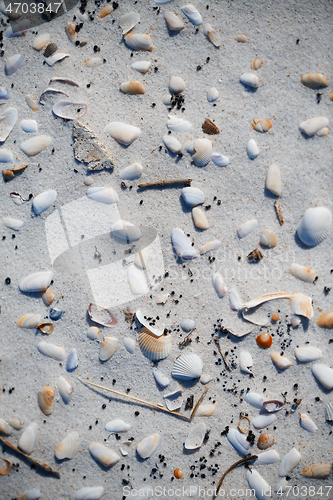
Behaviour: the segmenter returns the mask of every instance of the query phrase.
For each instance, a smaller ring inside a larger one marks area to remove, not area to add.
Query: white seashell
[[[30,423],[25,429],[20,437],[20,438],[18,442],[18,448],[22,451],[28,455],[30,455],[36,446],[38,434],[38,427],[36,423]]]
[[[140,136],[141,130],[137,127],[120,122],[111,122],[106,126],[104,130],[115,140],[121,145],[128,146]]]
[[[322,357],[322,351],[319,349],[309,345],[305,345],[307,346],[300,347],[295,349],[295,355],[298,361],[303,362],[308,362],[313,361]]]
[[[119,178],[125,180],[134,180],[139,179],[143,170],[143,166],[139,163],[136,162],[121,170],[119,174]]]
[[[75,493],[75,500],[100,500],[104,492],[104,488],[100,486],[96,486],[98,487],[86,487],[82,488]]]
[[[231,445],[235,448],[237,452],[244,456],[248,454],[248,451],[251,445],[249,441],[247,441],[246,436],[246,435],[241,433],[238,429],[232,428],[231,427],[227,435],[227,438]]]
[[[55,451],[55,456],[58,460],[71,459],[75,457],[78,452],[80,442],[79,441],[79,434],[76,432],[72,432],[65,437],[57,447]]]
[[[240,368],[243,372],[252,374],[251,368],[253,368],[253,360],[252,356],[250,352],[245,350],[241,350],[239,356]]]
[[[199,188],[191,187],[186,187],[181,190],[181,193],[182,197],[187,205],[187,206],[192,207],[190,208],[195,207],[200,204],[204,203],[205,199],[205,195],[204,194]]]
[[[315,117],[301,123],[299,127],[301,132],[308,136],[314,136],[317,132],[323,128],[328,127],[329,123],[329,120],[325,117]]]
[[[98,327],[92,326],[93,327],[89,327],[87,333],[87,337],[91,340],[96,340],[98,338],[100,331]]]
[[[153,49],[153,44],[151,38],[149,34],[129,33],[125,35],[124,39],[127,46],[133,50],[137,50],[147,51],[151,52]]]
[[[68,55],[70,54],[63,53],[58,51],[49,57],[44,57],[44,59],[49,66],[53,66],[56,63],[70,56]]]
[[[273,164],[271,164],[268,169],[266,179],[266,189],[267,189],[277,196],[281,196],[282,192],[282,183],[280,169],[277,165]]]
[[[263,403],[265,402],[265,397],[259,394],[253,392],[249,392],[243,395],[243,399],[248,403],[254,407],[260,409],[264,409]]]
[[[139,310],[137,310],[135,314],[136,314],[136,319],[150,332],[157,337],[159,337],[163,335],[164,331],[164,325],[161,325],[159,329],[155,327],[155,318],[152,322],[150,318],[145,317],[143,313]]]
[[[217,408],[217,405],[213,403],[210,403],[206,404],[200,404],[197,410],[196,409],[195,417],[211,417],[215,412]]]
[[[212,250],[216,250],[222,246],[222,242],[219,240],[213,240],[199,247],[200,254],[204,254]]]
[[[168,29],[172,31],[181,31],[185,26],[185,25],[181,18],[171,11],[167,10],[165,10],[163,14],[167,25]]]
[[[182,390],[176,390],[171,393],[167,394],[166,394],[162,397],[165,399],[165,403],[167,407],[170,411],[175,411],[180,409],[183,403]]]
[[[305,267],[295,263],[293,263],[290,268],[290,273],[295,277],[301,280],[309,283],[313,283],[315,279],[316,275],[315,271],[313,269]]]
[[[186,5],[180,8],[192,24],[196,25],[200,25],[202,22],[202,17],[195,7],[191,4]]]
[[[129,32],[133,27],[140,22],[140,14],[136,12],[132,11],[130,11],[120,17],[118,22],[123,31],[122,33],[123,35]]]
[[[116,351],[119,343],[119,339],[115,337],[107,337],[106,335],[101,343],[100,349],[99,358],[101,361],[105,361],[109,359]]]
[[[301,322],[301,318],[300,318],[296,315],[295,314],[291,316],[290,322],[292,327],[295,328],[299,326]]]
[[[19,500],[39,500],[41,496],[41,492],[40,488],[36,488],[26,491],[19,496],[18,499]]]
[[[92,442],[89,447],[89,451],[92,456],[96,461],[100,463],[105,467],[110,467],[117,463],[120,459],[120,456],[113,450],[108,448],[102,444],[98,442]]]
[[[169,85],[169,90],[171,94],[178,94],[184,91],[186,87],[186,84],[182,77],[176,76],[172,76]]]
[[[310,318],[313,316],[312,299],[309,297],[297,292],[290,294],[283,292],[277,292],[275,293],[267,294],[242,304],[242,308],[244,308],[246,313],[250,309],[271,300],[280,299],[289,299],[290,303],[292,307],[293,314],[301,315]]]
[[[192,380],[200,377],[202,373],[203,366],[203,362],[201,358],[196,354],[184,354],[178,357],[175,362],[171,372],[173,377],[180,380]]]
[[[41,296],[44,303],[47,307],[51,305],[51,304],[55,299],[55,293],[49,288],[48,288],[43,292],[41,292]]]
[[[240,82],[245,86],[247,86],[253,88],[258,88],[260,80],[259,79],[255,74],[247,73],[240,75]]]
[[[91,186],[93,187],[89,187],[86,194],[88,198],[100,203],[111,204],[120,202],[117,194],[115,190],[110,186],[100,186],[102,187],[95,186]]]
[[[223,279],[220,273],[218,272],[214,272],[212,280],[213,284],[213,286],[219,298],[223,298],[227,292],[227,287],[223,280]]]
[[[3,219],[2,217],[2,221],[5,227],[17,231],[25,224],[22,221],[8,217],[4,217]]]
[[[32,46],[35,50],[40,51],[48,44],[51,38],[51,34],[49,33],[44,33],[35,37],[33,42],[32,45]]]
[[[300,239],[305,245],[310,246],[315,246],[322,242],[327,236],[331,228],[332,224],[332,214],[330,210],[324,207],[318,207],[314,208],[308,208],[305,212],[297,228],[297,233]]]
[[[302,458],[300,453],[294,448],[293,448],[284,456],[279,466],[278,471],[279,476],[283,477],[288,475],[300,462]]]
[[[140,249],[135,256],[134,263],[138,268],[143,270],[146,269],[149,258],[150,252],[149,247],[147,247]]]
[[[8,149],[4,148],[0,148],[0,163],[5,163],[12,162],[14,158],[13,155],[13,153]]]
[[[221,153],[212,152],[211,155],[211,159],[214,164],[218,166],[224,167],[228,165],[229,163],[229,158],[225,156],[220,154]]]
[[[203,167],[207,165],[211,158],[212,150],[212,142],[208,139],[204,138],[206,139],[197,139],[194,141],[194,145],[195,153],[193,157],[194,164],[198,167]]]
[[[52,206],[55,201],[57,197],[57,192],[54,190],[50,189],[50,190],[45,191],[36,196],[33,200],[32,207],[33,205],[34,213],[37,215],[39,215],[46,210]]]
[[[255,469],[252,469],[247,471],[246,475],[248,483],[252,491],[254,490],[256,496],[258,500],[265,500],[271,496],[271,487]]]
[[[239,311],[242,307],[242,302],[240,298],[239,294],[235,287],[232,287],[229,292],[229,301],[230,307],[232,310]]]
[[[206,425],[203,423],[199,423],[192,427],[185,441],[184,447],[188,450],[193,450],[201,447],[203,443],[206,433]]]
[[[26,154],[29,156],[35,156],[52,144],[52,139],[50,136],[46,135],[41,135],[32,138],[25,141],[21,144],[21,150]]]
[[[242,239],[243,238],[249,235],[258,225],[258,220],[256,219],[252,219],[245,222],[238,228],[237,232],[238,238]]]
[[[126,337],[123,339],[124,345],[127,351],[131,354],[133,354],[134,353],[136,344],[135,339],[134,339],[130,337]]]
[[[316,136],[320,137],[324,137],[328,135],[329,133],[329,129],[328,127],[324,127],[321,129],[317,131],[319,132],[316,132]]]
[[[325,408],[325,417],[326,421],[333,421],[333,403],[328,403]]]
[[[258,466],[259,465],[266,465],[275,463],[279,461],[280,459],[278,452],[273,449],[271,449],[259,454],[258,453],[258,458],[254,463],[254,465]]]
[[[113,433],[125,432],[128,431],[131,427],[131,425],[124,422],[124,421],[120,419],[116,419],[111,421],[110,421],[106,424],[105,428],[108,432]]]
[[[169,120],[167,122],[167,126],[171,131],[176,132],[182,133],[187,132],[191,129],[192,125],[191,123],[183,119],[173,115],[167,115],[169,116]]]
[[[217,100],[219,96],[219,92],[218,91],[215,87],[211,87],[208,91],[207,94],[207,98],[208,102],[213,102]]]
[[[260,151],[258,146],[255,140],[254,139],[250,139],[248,142],[247,147],[247,153],[250,159],[252,160],[256,158],[259,154]]]
[[[84,62],[86,67],[94,69],[95,68],[102,64],[102,59],[99,57],[95,56],[95,57],[90,58]]]
[[[192,259],[198,257],[198,251],[192,246],[191,241],[184,233],[181,229],[177,228],[172,230],[171,238],[174,249],[178,256],[184,259]]]
[[[25,98],[26,102],[30,108],[34,111],[38,111],[38,106],[37,102],[34,97],[33,95],[26,95]]]
[[[20,125],[23,131],[27,133],[36,133],[38,132],[38,128],[37,121],[35,120],[29,119],[25,119],[27,120],[21,120]]]
[[[42,341],[37,344],[38,350],[44,355],[56,360],[57,361],[62,361],[66,358],[66,354],[65,350],[61,347],[55,344],[49,343]]]
[[[332,467],[331,463],[317,463],[311,465],[307,467],[302,471],[302,475],[306,477],[314,478],[319,479],[325,479],[330,475],[332,471]]]
[[[46,290],[50,284],[53,277],[53,271],[48,271],[46,272],[39,272],[28,275],[20,280],[19,285],[19,289],[23,292],[41,292]]]
[[[8,436],[12,434],[12,430],[9,424],[2,419],[0,419],[0,434]]]
[[[24,421],[21,420],[17,418],[12,418],[7,420],[11,427],[12,427],[16,430],[20,430],[25,426]]]
[[[7,100],[9,99],[9,95],[6,89],[4,88],[6,87],[0,87],[0,99]]]
[[[307,414],[301,414],[300,417],[300,424],[303,429],[311,433],[313,433],[317,431],[318,429],[317,425],[314,422]]]
[[[13,107],[9,107],[11,108],[6,109],[0,119],[0,142],[4,142],[6,140],[14,126],[17,120],[18,114],[17,109]]]
[[[139,456],[144,459],[148,458],[151,456],[158,446],[160,440],[160,436],[158,434],[154,433],[146,437],[138,444],[136,449]]]
[[[87,105],[84,103],[77,103],[70,101],[59,101],[53,105],[52,111],[57,117],[68,120],[76,120],[82,117],[86,113],[87,109]]]
[[[265,229],[262,233],[260,237],[260,244],[264,246],[266,246],[270,248],[274,248],[276,245],[276,237],[273,231],[269,230],[270,229]]]
[[[252,61],[251,65],[251,69],[256,70],[260,69],[261,68],[263,63],[262,62],[259,58],[256,58]]]
[[[170,383],[170,379],[160,371],[158,369],[154,368],[153,368],[152,372],[153,372],[154,377],[159,386],[160,386],[163,388],[167,387]]]
[[[133,264],[133,265],[129,266],[127,270],[127,277],[128,283],[132,293],[135,295],[144,295],[149,292],[149,288],[147,282],[145,273],[143,271]]]
[[[58,379],[57,383],[57,387],[60,394],[65,404],[69,403],[72,397],[74,389],[72,385],[62,376]]]
[[[272,424],[276,421],[276,417],[273,413],[268,415],[259,415],[251,420],[252,425],[257,429],[262,429]]]
[[[182,147],[181,143],[173,136],[171,135],[164,135],[163,138],[162,138],[165,145],[170,151],[174,153],[178,153],[181,151]]]
[[[149,61],[136,61],[138,62],[134,62],[131,66],[131,68],[142,73],[147,73],[151,65],[151,62]]]
[[[167,301],[170,295],[169,293],[165,293],[161,292],[163,293],[158,294],[156,298],[156,304],[165,304]]]
[[[78,366],[78,354],[76,349],[74,348],[72,348],[69,352],[67,357],[66,366],[66,370],[70,372],[75,370]]]
[[[8,58],[5,63],[5,73],[8,77],[14,73],[23,66],[25,62],[25,57],[19,53]]]
[[[315,377],[326,389],[331,390],[333,389],[333,369],[323,364],[319,363],[315,364],[314,364],[312,368],[312,372]]]
[[[284,356],[280,355],[280,353],[276,351],[271,351],[270,354],[270,356],[274,364],[280,369],[284,369],[288,368],[293,365],[293,362]]]
[[[132,81],[128,81],[121,83],[120,88],[122,92],[130,95],[134,95],[145,94],[145,88],[143,84],[140,81],[136,80],[130,80]]]
[[[203,373],[200,378],[200,382],[204,385],[205,385],[211,381],[212,380],[212,376],[208,374],[204,373]]]
[[[169,335],[157,336],[153,334],[150,330],[145,327],[139,332],[138,338],[138,343],[140,348],[145,356],[152,361],[157,361],[166,358],[170,354],[172,346],[172,337]]]
[[[185,318],[186,319],[182,319],[179,324],[184,332],[187,333],[194,329],[195,325],[195,323],[193,320]]]
[[[204,23],[203,26],[203,31],[205,35],[213,45],[217,48],[219,48],[222,44],[222,43],[213,27],[208,23]]]
[[[23,316],[18,320],[18,326],[22,328],[37,328],[37,325],[41,323],[42,321],[42,316],[39,314],[27,314]]]

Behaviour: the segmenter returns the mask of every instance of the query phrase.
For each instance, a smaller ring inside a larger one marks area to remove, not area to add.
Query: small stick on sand
[[[214,339],[215,343],[218,347],[219,351],[228,370],[231,371],[231,368],[224,354],[221,349],[220,342],[219,344],[219,340],[216,336]]]
[[[213,497],[213,500],[217,498],[219,491],[226,476],[229,472],[235,468],[240,465],[246,464],[251,461],[256,459],[259,457],[256,455],[250,455],[246,457],[242,459],[241,459],[233,464],[225,471],[220,480],[217,486],[215,494]]]
[[[274,205],[281,227],[284,223],[284,220],[281,207],[280,204],[276,201],[275,200]]]
[[[139,184],[138,187],[140,189],[148,187],[161,187],[169,185],[184,184],[191,184],[192,180],[193,179],[172,179],[168,180],[160,180]]]
[[[194,407],[190,416],[191,421],[192,420],[196,413],[200,404],[202,401],[205,395],[208,390],[209,386],[209,384],[208,384],[205,389],[204,391],[199,398]]]

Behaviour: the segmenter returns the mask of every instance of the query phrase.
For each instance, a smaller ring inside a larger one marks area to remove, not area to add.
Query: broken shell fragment
[[[224,155],[221,154],[213,151],[211,155],[211,159],[214,164],[218,166],[224,167],[228,165],[229,163],[229,158]]]
[[[119,339],[115,337],[107,337],[106,335],[101,343],[100,349],[99,358],[101,361],[105,361],[109,359],[116,351],[119,343]]]
[[[240,76],[240,81],[246,88],[246,86],[257,89],[259,85],[259,77],[254,74],[249,73],[245,73]]]
[[[119,122],[111,122],[104,128],[105,132],[111,136],[115,140],[120,144],[127,147],[139,137],[142,131],[137,127],[123,123]]]
[[[19,53],[8,58],[5,63],[5,73],[8,77],[14,73],[23,66],[25,62],[25,57]]]
[[[13,107],[9,107],[11,108],[6,109],[0,119],[0,142],[4,142],[6,140],[14,126],[17,120],[18,114],[17,109]]]
[[[232,287],[229,292],[229,304],[231,309],[237,311],[241,309],[242,307],[242,303],[238,292],[236,288],[234,287]]]
[[[170,383],[170,379],[160,371],[158,369],[154,368],[153,368],[152,372],[153,372],[154,377],[159,386],[160,386],[163,388],[167,387]]]
[[[264,256],[261,251],[257,248],[256,248],[247,255],[247,259],[251,262],[251,261],[254,262],[260,261]]]
[[[238,228],[237,232],[238,238],[242,239],[243,238],[249,235],[258,225],[258,220],[256,219],[252,219],[245,222]]]
[[[308,208],[305,212],[299,224],[296,231],[300,239],[305,245],[310,246],[315,246],[322,242],[328,235],[332,225],[332,214],[330,210],[324,207],[317,207],[315,208]]]
[[[76,432],[72,432],[65,437],[57,447],[55,451],[55,456],[58,460],[71,459],[75,457],[78,451],[79,447],[79,434]]]
[[[134,339],[131,337],[124,337],[123,341],[126,349],[130,354],[132,354],[134,353],[136,344],[135,339]]]
[[[22,221],[8,217],[4,217],[1,222],[5,225],[4,226],[12,230],[17,231],[25,224]]]
[[[69,403],[72,397],[74,389],[72,385],[63,377],[62,376],[58,379],[57,383],[57,387],[60,394],[65,404]]]
[[[225,284],[221,275],[219,272],[214,272],[212,280],[213,286],[219,298],[223,298],[227,292],[228,291],[227,288],[226,284]]]
[[[264,433],[260,435],[257,442],[257,446],[260,450],[264,450],[270,447],[274,444],[275,441],[274,436],[268,433]]]
[[[321,73],[309,73],[311,74],[306,74],[301,77],[301,81],[304,86],[314,89],[322,87],[327,87],[329,84],[328,79]]]
[[[151,52],[153,49],[153,44],[151,38],[149,34],[129,33],[125,35],[124,39],[126,44],[130,49],[139,51],[139,50],[143,51],[147,51]]]
[[[102,60],[101,58],[96,56],[86,60],[85,62],[85,66],[88,68],[92,68],[93,69],[97,67],[102,64]]]
[[[38,350],[44,355],[49,357],[57,361],[62,361],[66,358],[66,354],[65,350],[61,347],[55,344],[48,343],[44,341],[43,341],[37,344],[37,346]]]
[[[262,246],[266,246],[270,248],[274,248],[276,245],[277,244],[276,237],[273,231],[268,229],[265,229],[262,233],[260,237],[260,243]]]
[[[97,202],[102,203],[109,204],[118,203],[119,199],[117,194],[115,190],[110,186],[92,186],[88,188],[86,193],[87,197]]]
[[[151,456],[158,446],[160,440],[160,436],[156,433],[155,433],[146,437],[138,444],[136,449],[139,456],[143,459],[149,458]]]
[[[78,366],[78,354],[76,349],[75,348],[71,348],[69,352],[67,357],[66,364],[66,370],[69,372],[74,371]]]
[[[242,304],[242,308],[244,308],[245,312],[266,302],[277,299],[289,299],[290,303],[292,307],[293,314],[301,315],[309,318],[313,317],[312,298],[297,292],[290,294],[283,292],[277,292],[275,293],[267,294]]]
[[[110,421],[106,424],[105,428],[108,432],[113,433],[125,432],[128,431],[131,427],[131,425],[124,422],[124,421],[120,419],[116,419],[111,421]]]
[[[214,135],[219,134],[220,131],[219,130],[215,123],[210,120],[211,119],[206,118],[202,126],[202,128],[203,132],[209,135]]]
[[[246,476],[249,486],[254,493],[258,500],[264,500],[269,497],[267,496],[269,491],[271,491],[271,487],[267,482],[255,469],[252,469],[247,471]]]
[[[196,227],[200,229],[207,230],[210,226],[210,225],[206,216],[204,212],[198,207],[194,207],[193,209],[192,207],[192,215],[193,221]]]
[[[333,311],[331,311],[326,313],[325,313],[320,316],[317,321],[317,324],[322,327],[327,328],[333,328]]]
[[[34,38],[34,40],[32,44],[32,46],[35,50],[40,51],[47,45],[50,40],[51,36],[50,33],[42,33]]]
[[[144,327],[141,330],[138,336],[138,343],[140,348],[145,356],[152,361],[157,361],[166,358],[170,354],[172,346],[172,338],[170,335],[166,335],[158,336],[152,333],[148,328]]]
[[[215,87],[211,87],[208,91],[207,94],[207,98],[208,102],[213,102],[217,100],[219,96],[219,92],[218,91]]]
[[[169,117],[167,124],[168,129],[172,131],[173,132],[177,132],[182,133],[189,132],[192,126],[192,124],[188,121],[173,115],[168,115]]]
[[[171,11],[167,10],[165,10],[163,14],[167,25],[168,29],[172,31],[181,31],[185,26],[185,25],[181,18]]]
[[[167,409],[171,411],[175,411],[180,409],[183,403],[182,390],[176,390],[171,393],[165,394],[164,394],[163,398],[164,398]]]
[[[29,156],[35,156],[52,144],[52,139],[50,136],[46,135],[41,135],[32,138],[25,141],[21,144],[21,150],[26,154]]]
[[[325,479],[331,474],[332,470],[332,465],[329,463],[317,463],[309,466],[302,470],[302,476],[307,477],[319,479]]]
[[[178,94],[184,91],[186,87],[186,84],[182,77],[176,76],[172,76],[169,85],[169,90],[171,94]]]
[[[10,426],[7,422],[2,419],[0,419],[0,434],[7,436],[8,436],[12,434],[12,430]]]
[[[75,42],[77,38],[77,33],[75,28],[76,28],[75,24],[71,22],[68,22],[65,27],[65,32],[71,42],[75,43]]]
[[[58,46],[54,43],[52,42],[47,45],[44,52],[43,53],[44,57],[48,58],[49,57],[53,55],[53,54],[57,52],[58,48]]]
[[[254,139],[250,139],[248,142],[247,147],[247,153],[250,159],[252,160],[256,158],[259,154],[260,151],[258,146]]]
[[[131,65],[131,68],[142,73],[146,73],[149,69],[151,65],[151,62],[149,61],[137,61]]]
[[[0,148],[0,163],[5,163],[12,162],[14,159],[12,151],[8,149],[4,148]]]
[[[245,394],[244,395],[243,397],[245,401],[256,408],[260,409],[264,409],[263,403],[265,400],[265,398],[261,395],[253,392],[249,392]]]
[[[51,189],[43,192],[36,196],[33,200],[32,204],[34,212],[37,216],[52,206],[55,201],[57,197],[57,193],[56,191]]]
[[[303,429],[311,433],[313,433],[317,431],[318,429],[317,425],[314,422],[307,414],[301,414],[300,417],[300,424]]]
[[[290,273],[295,277],[301,280],[309,283],[313,283],[316,277],[316,274],[314,270],[310,268],[294,263],[293,263],[290,268]]]
[[[235,448],[237,452],[244,456],[248,454],[248,451],[251,445],[251,443],[246,440],[247,436],[239,431],[240,430],[231,427],[227,435],[227,438],[231,445]]]
[[[202,22],[202,17],[195,7],[191,4],[186,5],[180,8],[192,24],[196,25],[200,25]]]
[[[259,415],[251,420],[252,425],[257,429],[262,429],[272,424],[276,421],[276,417],[273,413],[268,415]]]
[[[38,125],[36,120],[28,119],[26,120],[21,120],[20,125],[20,126],[24,132],[29,133],[37,133],[38,131]]]
[[[259,58],[256,58],[252,61],[251,66],[251,67],[253,70],[257,70],[261,68],[263,63],[262,62]]]
[[[273,450],[268,450],[263,453],[259,454],[258,453],[258,458],[256,459],[255,464],[256,466],[260,465],[264,465],[271,464],[278,462],[280,459],[280,457],[277,451]]]
[[[320,130],[326,127],[328,127],[329,123],[329,120],[325,117],[315,117],[301,123],[299,127],[301,132],[308,136],[313,136]]]
[[[200,204],[203,204],[205,200],[205,194],[199,188],[191,187],[186,187],[181,190],[181,195],[185,202],[187,206],[191,208],[195,207]]]
[[[281,196],[282,192],[282,183],[280,169],[277,165],[273,164],[271,164],[268,169],[266,179],[266,189],[267,189],[277,196]]]
[[[192,380],[200,377],[202,373],[203,366],[203,362],[201,358],[196,354],[183,354],[177,358],[172,369],[172,376],[177,379],[182,380]]]
[[[203,443],[205,435],[206,435],[206,425],[203,423],[199,423],[192,427],[185,441],[184,447],[188,450],[193,450],[201,447]]]
[[[174,136],[170,135],[164,135],[163,138],[162,138],[165,145],[172,153],[178,153],[181,151],[182,147],[182,145]]]
[[[54,404],[54,392],[52,388],[48,386],[46,386],[43,390],[39,392],[38,397],[38,403],[41,410],[45,415],[49,415],[52,413]]]
[[[33,95],[26,95],[25,98],[26,102],[30,108],[31,109],[34,111],[38,111],[38,106],[37,102],[34,97]]]
[[[36,423],[30,423],[23,432],[19,439],[18,446],[19,449],[28,455],[30,455],[36,446],[38,434],[38,427]]]
[[[196,411],[194,416],[197,417],[211,417],[215,412],[217,408],[217,404],[213,403],[210,403],[206,404],[200,404]]]
[[[86,113],[87,109],[87,105],[84,103],[77,103],[69,101],[60,101],[55,103],[52,109],[52,111],[57,117],[68,120],[76,120],[82,117]]]
[[[200,254],[204,254],[210,251],[215,250],[216,250],[222,246],[222,242],[219,240],[215,240],[208,242],[200,247],[199,248]]]
[[[253,368],[253,360],[252,356],[250,352],[245,350],[241,350],[239,356],[240,368],[242,372],[252,374],[252,372],[251,368]]]
[[[59,62],[68,57],[69,57],[69,54],[63,53],[58,51],[47,57],[45,55],[45,61],[49,66],[53,66],[55,63]],[[44,52],[44,56],[46,51],[46,50]],[[48,47],[46,49],[48,49],[49,45]],[[53,43],[52,46],[53,48]]]
[[[306,346],[299,347],[295,349],[295,355],[298,361],[303,362],[308,362],[313,361],[322,357],[322,351],[319,349],[309,345],[304,345]]]
[[[50,306],[55,299],[55,293],[49,288],[48,288],[43,292],[41,292],[41,296],[44,303],[47,307]]]
[[[251,125],[253,129],[259,132],[263,132],[261,133],[268,132],[272,127],[272,123],[269,119],[265,119],[253,118],[253,122]]]
[[[101,19],[112,13],[114,9],[113,10],[113,6],[111,3],[103,7],[99,13],[98,17]]]
[[[315,377],[326,389],[331,390],[333,389],[333,369],[326,365],[319,363],[315,364],[314,364],[312,368],[312,372]]]
[[[292,361],[287,358],[284,356],[280,355],[280,353],[276,351],[271,351],[270,354],[270,356],[274,364],[280,369],[284,369],[288,368],[293,365]]]
[[[104,492],[104,488],[100,486],[96,486],[98,487],[86,487],[82,488],[75,493],[75,500],[100,500]]]
[[[222,44],[222,43],[217,33],[212,26],[208,23],[204,23],[203,26],[203,31],[205,35],[212,44],[217,48],[219,48]]]
[[[134,95],[143,94],[145,93],[145,89],[143,85],[140,81],[133,80],[131,81],[123,82],[120,86],[120,88],[124,93]]]
[[[46,290],[50,284],[53,277],[53,271],[47,271],[45,272],[39,272],[30,274],[20,280],[19,285],[19,289],[23,292],[42,292]]]
[[[140,21],[140,14],[136,12],[132,11],[131,11],[119,17],[119,25],[122,29],[123,30],[122,34],[124,35],[133,29]]]
[[[4,170],[2,172],[3,176],[8,180],[15,178],[15,176],[19,174],[28,167],[28,164],[23,165],[18,167],[14,167],[10,169]]]
[[[177,255],[183,259],[192,259],[198,257],[199,253],[192,245],[191,241],[180,228],[176,228],[172,230],[171,238],[173,246],[175,251]]]
[[[139,163],[134,163],[121,170],[119,174],[119,178],[125,180],[134,180],[139,179],[143,170],[143,166]]]
[[[279,466],[278,471],[279,476],[283,477],[288,475],[300,462],[302,458],[300,453],[294,448],[293,448],[284,456]]]
[[[96,461],[100,463],[105,467],[110,467],[117,463],[120,459],[120,456],[113,450],[108,448],[102,444],[98,442],[92,442],[89,447],[89,451],[92,456]]]

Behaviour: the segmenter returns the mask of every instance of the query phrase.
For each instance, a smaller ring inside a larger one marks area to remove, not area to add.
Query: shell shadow
[[[304,244],[299,237],[297,232],[295,230],[294,240],[297,245],[301,248],[305,250],[310,250],[315,247],[310,247]]]
[[[248,92],[253,94],[254,93],[258,90],[258,86],[257,88],[253,87],[250,86],[241,82],[240,82],[243,86],[246,91],[248,91]]]
[[[316,134],[312,136],[309,136],[307,135],[303,132],[301,132],[301,136],[306,140],[309,140],[314,138]]]
[[[265,187],[264,190],[264,196],[271,199],[275,200],[279,199],[279,196],[276,195],[269,190]]]
[[[192,208],[187,205],[184,200],[181,194],[179,197],[180,204],[182,209],[184,213],[191,213],[192,209]]]
[[[332,390],[330,389],[325,388],[318,379],[314,376],[313,377],[318,387],[323,393],[327,395],[331,394]]]

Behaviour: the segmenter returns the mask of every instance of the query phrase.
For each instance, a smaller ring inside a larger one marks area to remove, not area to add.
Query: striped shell
[[[321,479],[325,479],[331,474],[332,470],[332,464],[330,463],[317,463],[309,466],[304,469],[303,468],[302,474],[303,476],[312,478]]]
[[[36,423],[30,423],[23,432],[19,440],[18,444],[18,448],[25,453],[29,455],[31,454],[35,447],[37,442],[38,432],[38,427]]]
[[[65,350],[61,347],[55,344],[49,343],[42,341],[37,344],[38,350],[44,355],[56,360],[57,361],[62,361],[66,358],[66,354]]]
[[[322,87],[327,87],[329,84],[328,80],[324,74],[320,73],[309,73],[311,74],[306,74],[301,77],[301,81],[304,86],[314,89]]]
[[[196,354],[183,354],[177,358],[172,369],[172,376],[177,379],[182,380],[192,380],[200,377],[202,373],[203,366],[203,362],[201,358]]]
[[[211,158],[212,150],[212,142],[208,139],[196,139],[194,142],[195,155],[194,153],[193,158],[194,164],[198,167],[203,167],[207,165]]]
[[[136,449],[139,456],[143,459],[149,458],[153,453],[156,449],[158,445],[160,440],[160,436],[158,434],[154,433],[146,437],[138,444]]]
[[[140,348],[145,356],[152,361],[157,361],[166,358],[170,354],[172,346],[172,337],[169,335],[164,335],[159,337],[155,335],[148,329],[145,327],[141,329],[141,330],[138,336],[138,343]]]
[[[172,76],[169,85],[169,90],[171,94],[178,94],[184,91],[186,87],[186,84],[182,77],[176,76]]]
[[[93,186],[89,187],[86,193],[87,197],[97,202],[102,203],[109,204],[118,203],[119,200],[118,195],[114,189],[110,186]]]
[[[330,210],[324,207],[317,207],[315,208],[308,208],[305,212],[301,220],[298,225],[297,229],[297,233],[301,241],[306,245],[312,247],[317,245],[323,241],[327,237],[332,225],[332,214]]]
[[[333,328],[333,311],[329,311],[329,312],[323,314],[318,318],[317,323],[320,326],[326,328]]]
[[[275,440],[274,441],[274,436],[268,433],[264,433],[260,435],[258,439],[257,446],[260,450],[264,450],[270,447],[274,444]]]
[[[300,462],[302,458],[300,453],[294,448],[293,448],[284,456],[279,466],[278,471],[279,476],[287,476]]]
[[[18,54],[17,54],[8,58],[5,63],[5,73],[8,77],[14,73],[23,66],[25,62],[25,58],[24,55]]]
[[[232,428],[230,428],[228,434],[227,433],[227,438],[230,443],[237,451],[239,453],[244,456],[248,454],[248,451],[250,447],[251,443],[246,439],[247,437],[246,435],[241,433],[238,429]]]
[[[265,119],[253,118],[253,122],[251,125],[254,130],[264,133],[269,131],[272,127],[272,123],[269,119]]]
[[[42,323],[42,316],[38,314],[27,314],[23,316],[18,320],[18,326],[22,328],[26,328],[30,329],[37,328],[38,324]]]
[[[259,58],[256,58],[252,61],[251,66],[251,67],[253,70],[257,70],[261,68],[263,63],[262,62]]]
[[[202,22],[202,17],[195,7],[191,4],[186,5],[180,8],[192,24],[196,25],[200,25]]]
[[[46,386],[43,390],[39,392],[38,397],[38,403],[41,410],[45,415],[49,415],[52,413],[54,404],[54,392],[52,388],[48,386]]]
[[[72,397],[74,389],[72,385],[62,376],[58,379],[57,383],[57,387],[60,394],[65,404],[68,404]]]
[[[21,279],[19,283],[19,289],[23,292],[42,292],[46,290],[50,284],[53,277],[53,271],[48,271],[46,272],[41,272],[33,273]]]
[[[197,188],[190,186],[192,187],[186,187],[181,190],[181,195],[187,206],[191,208],[195,207],[200,204],[203,204],[205,200],[205,195],[201,189]]]
[[[35,156],[41,152],[46,148],[51,145],[52,141],[51,137],[47,135],[39,135],[41,136],[32,137],[32,138],[25,141],[21,144],[21,150],[26,154],[29,156]]]
[[[74,458],[78,451],[79,447],[79,434],[76,432],[72,432],[65,437],[57,447],[55,451],[55,457],[59,460],[70,459]]]
[[[172,31],[181,31],[185,26],[185,25],[181,18],[171,11],[167,10],[165,10],[163,14],[167,25],[168,29]]]
[[[148,34],[129,33],[125,35],[124,39],[127,46],[133,50],[138,50],[147,51],[151,52],[153,50],[153,46],[151,38],[149,34]]]
[[[100,463],[105,467],[110,467],[117,463],[120,459],[120,456],[113,450],[108,448],[102,444],[98,442],[92,442],[89,447],[89,451],[92,456],[96,461]]]
[[[34,213],[38,216],[52,206],[55,201],[57,197],[57,193],[55,190],[51,189],[46,191],[45,191],[36,196],[33,200],[32,206],[33,206]]]
[[[139,94],[143,94],[145,93],[145,89],[143,85],[140,81],[135,80],[131,80],[131,81],[124,82],[119,86],[123,93],[135,95]]]
[[[219,92],[218,91],[215,87],[211,87],[208,91],[207,94],[207,98],[208,102],[213,102],[217,100],[219,96]]]

